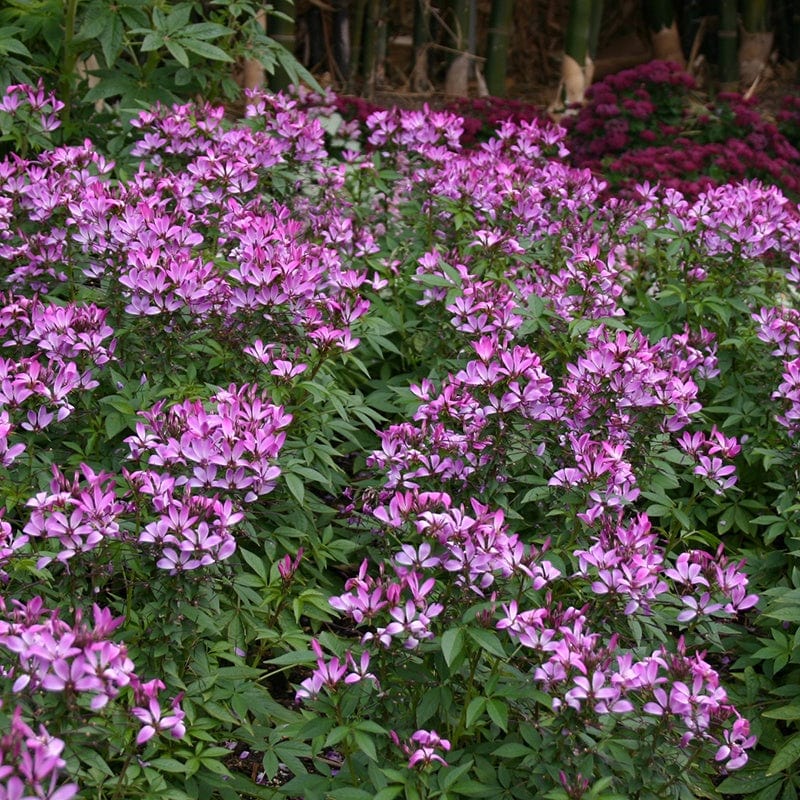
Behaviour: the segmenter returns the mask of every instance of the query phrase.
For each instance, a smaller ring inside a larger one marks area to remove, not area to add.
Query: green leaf
[[[185,772],[185,765],[175,759],[166,757],[162,758],[149,759],[150,766],[166,772],[177,773],[181,773]]]
[[[209,39],[218,38],[233,33],[232,29],[220,24],[206,22],[204,23],[196,23],[188,25],[182,30],[182,36],[194,39]]]
[[[112,68],[116,62],[119,55],[122,49],[124,37],[124,30],[122,22],[119,16],[115,14],[111,18],[98,37],[100,43],[107,68]]]
[[[162,28],[170,34],[182,31],[188,26],[192,8],[191,3],[184,3],[177,5],[165,18],[161,12],[155,27]]]
[[[493,722],[505,732],[508,732],[508,706],[504,701],[496,699],[489,699],[487,703],[487,709],[489,716]]]
[[[372,761],[377,762],[378,758],[374,741],[369,734],[359,730],[353,730],[353,739],[361,751],[367,755]]]
[[[440,687],[435,686],[428,689],[417,704],[415,715],[417,726],[421,727],[439,711],[441,703],[441,694]]]
[[[450,767],[444,770],[440,775],[440,783],[444,789],[448,789],[459,780],[468,772],[472,769],[474,762],[469,760],[455,767]]]
[[[164,37],[160,32],[154,31],[150,31],[144,38],[141,45],[141,52],[148,52],[157,50],[164,45]]]
[[[265,584],[268,580],[268,574],[266,566],[262,557],[243,548],[239,548],[239,552],[244,560],[263,581]]]
[[[202,757],[200,760],[203,766],[210,771],[216,774],[228,776],[230,772],[221,761],[211,758]]]
[[[753,797],[754,793],[776,783],[781,783],[781,778],[765,777],[759,772],[749,773],[740,773],[729,776],[717,787],[719,792],[729,795],[745,795]]]
[[[493,755],[503,758],[514,758],[523,757],[532,753],[533,752],[529,746],[521,743],[510,742],[500,746],[492,751]]]
[[[785,720],[796,720],[800,719],[800,705],[789,705],[763,712],[762,716],[770,719]]]
[[[305,489],[302,480],[295,475],[287,472],[283,475],[288,489],[301,506],[304,502],[305,496]]]
[[[482,628],[473,628],[469,627],[467,631],[468,636],[484,650],[500,658],[506,658],[506,653],[498,636],[492,631]]]
[[[128,426],[128,420],[129,419],[114,411],[106,416],[104,423],[107,439],[113,439],[121,432],[125,430]]]
[[[764,615],[778,620],[790,622],[800,622],[800,606],[787,606],[785,607],[780,607],[770,611],[765,611]]]
[[[800,734],[794,734],[776,754],[772,760],[765,774],[767,776],[772,776],[783,771],[795,763],[800,757]]]
[[[487,792],[487,787],[477,781],[471,780],[466,780],[455,784],[450,789],[452,792],[470,797],[485,797],[490,796],[491,792]]]
[[[80,760],[84,763],[96,769],[101,773],[109,777],[113,777],[115,773],[98,753],[94,751],[86,749],[80,749],[77,754]],[[183,771],[181,764],[179,771]]]
[[[180,38],[181,45],[187,50],[207,59],[226,62],[232,62],[233,58],[220,48],[201,40]]]
[[[170,54],[183,66],[189,68],[189,59],[187,53],[181,45],[174,41],[165,38],[163,42]]]
[[[316,657],[313,652],[290,651],[279,656],[267,660],[267,663],[283,666],[307,664],[315,663]]]
[[[376,795],[370,792],[354,787],[343,787],[329,792],[325,795],[333,800],[375,800]],[[391,798],[397,795],[390,795]]]
[[[452,666],[456,659],[460,654],[463,648],[464,642],[463,628],[455,628],[447,631],[443,634],[441,644],[443,655],[448,666]]]
[[[374,796],[374,800],[393,800],[403,792],[404,786],[401,784],[393,784],[380,789]]]
[[[467,707],[465,718],[465,724],[468,729],[474,724],[476,720],[480,718],[486,709],[487,698],[480,696],[472,699]]]

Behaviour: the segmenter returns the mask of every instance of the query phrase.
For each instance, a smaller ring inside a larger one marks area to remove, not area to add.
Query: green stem
[[[470,671],[468,679],[464,701],[461,705],[461,710],[458,721],[455,728],[451,733],[450,740],[454,747],[466,730],[466,715],[468,707],[475,696],[473,692],[475,675],[480,658],[480,653],[476,653],[470,660]]]
[[[113,795],[112,796],[112,800],[119,800],[119,798],[123,797],[123,780],[135,754],[135,749],[132,749],[128,754],[119,774],[117,782],[115,786]]]

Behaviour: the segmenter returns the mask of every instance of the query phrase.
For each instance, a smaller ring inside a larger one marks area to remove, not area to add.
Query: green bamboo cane
[[[674,6],[672,0],[644,0],[642,4],[645,20],[651,32],[657,32],[671,26],[675,20]]]
[[[294,3],[290,0],[273,0],[273,10],[286,15],[288,19],[273,14],[268,17],[268,36],[287,49],[290,53],[294,53],[295,37],[295,23],[296,15]],[[273,74],[269,78],[269,85],[272,90],[277,91],[286,89],[290,83],[290,77],[283,68],[278,66]]]
[[[800,58],[800,0],[793,0],[791,11],[791,25],[792,41],[790,58],[796,60]],[[800,69],[797,74],[800,79]]]
[[[430,45],[431,41],[430,22],[431,13],[430,0],[415,0],[413,24],[411,82],[413,91],[428,91],[430,87],[430,81],[428,75]]]
[[[388,0],[380,0],[378,11],[378,17],[376,21],[375,62],[375,74],[383,76],[384,67],[386,62],[387,50],[387,34]]]
[[[380,0],[368,0],[366,10],[363,43],[363,56],[364,96],[368,99],[373,99],[375,90],[376,68],[377,24],[380,11]]]
[[[333,41],[334,57],[341,87],[347,86],[349,81],[350,57],[349,14],[350,0],[334,0],[333,25]]]
[[[470,16],[469,11],[469,6],[467,0],[451,0],[451,6],[450,23],[452,32],[452,36],[450,44],[452,48],[460,53],[466,51]]]
[[[603,0],[593,0],[590,18],[590,24],[587,44],[588,54],[593,60],[596,59],[602,20],[603,8]]]
[[[487,40],[487,57],[485,73],[485,78],[488,90],[491,95],[501,97],[505,96],[505,83],[507,68],[514,0],[493,0],[491,8]]]
[[[64,47],[62,55],[61,73],[59,77],[59,99],[65,104],[61,114],[61,121],[65,130],[69,129],[72,106],[72,101],[77,55],[74,40],[76,29],[76,23],[78,0],[67,0],[65,8],[64,27]]]
[[[354,91],[357,78],[359,74],[359,66],[364,62],[362,48],[364,24],[366,13],[366,8],[368,0],[355,0],[351,22],[350,36],[351,40],[350,63],[347,87],[347,91],[351,93]]]
[[[791,18],[790,27],[791,43],[789,47],[789,58],[793,60],[800,60],[800,0],[793,0],[791,4]],[[800,81],[800,68],[796,73],[796,78]]]
[[[742,24],[745,30],[749,32],[766,32],[769,28],[768,24],[769,20],[770,5],[769,0],[745,0],[742,4]]]
[[[774,41],[774,34],[770,27],[771,11],[771,3],[767,0],[744,0],[741,7],[743,28],[738,55],[740,78],[745,84],[751,84],[754,88],[765,70]]]
[[[565,53],[582,67],[584,65],[588,47],[589,35],[591,24],[593,0],[570,0],[569,17],[565,41]]]
[[[737,5],[736,0],[720,0],[719,47],[719,77],[721,88],[728,90],[735,88],[738,82],[739,75],[737,53]]]
[[[474,1],[466,0],[451,0],[449,25],[450,29],[450,51],[448,60],[449,64],[445,81],[445,93],[452,96],[467,96],[470,75],[474,66],[471,58],[469,37],[471,22],[475,5]]]
[[[565,51],[562,69],[562,77],[566,100],[567,104],[582,103],[585,89],[585,72],[592,18],[593,0],[570,0],[569,17],[565,39]]]
[[[662,59],[685,65],[674,7],[672,0],[643,0],[642,6],[651,37],[656,58]]]

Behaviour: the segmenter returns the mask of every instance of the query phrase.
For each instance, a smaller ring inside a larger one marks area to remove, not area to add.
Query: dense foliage
[[[244,61],[258,63],[267,76],[281,69],[295,84],[302,80],[315,87],[317,83],[287,49],[265,32],[265,8],[248,0],[211,0],[207,2],[148,0],[123,0],[115,4],[104,0],[7,0],[0,9],[0,92],[10,86],[41,81],[56,92],[63,107],[58,141],[79,141],[87,137],[115,152],[122,147],[128,121],[141,110],[157,102],[172,104],[200,95],[212,101],[231,101],[240,98]],[[0,115],[0,154],[4,153],[3,141],[13,140],[14,127],[4,125]]]
[[[40,89],[16,88],[5,96],[6,124],[43,150],[0,162],[0,255],[4,285],[0,308],[0,553],[3,587],[0,603],[0,798],[155,797],[453,798],[462,796],[584,798],[794,797],[800,751],[798,683],[797,430],[800,425],[800,214],[778,189],[754,182],[710,188],[695,199],[646,183],[615,199],[591,172],[569,165],[564,130],[538,121],[503,122],[483,145],[463,149],[464,120],[450,112],[376,110],[361,130],[334,111],[331,97],[252,95],[243,121],[233,126],[214,106],[158,106],[135,117],[129,154],[113,163],[90,143],[46,148],[59,103]]]

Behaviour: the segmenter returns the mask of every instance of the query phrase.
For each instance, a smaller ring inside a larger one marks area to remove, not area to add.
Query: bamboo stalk
[[[266,22],[268,35],[292,53],[294,52],[295,38],[295,18],[296,13],[294,3],[290,0],[273,0],[273,10],[286,15],[289,20],[273,14],[269,16]],[[285,70],[278,66],[274,74],[269,77],[269,85],[272,90],[277,91],[286,89],[291,81]]]
[[[569,17],[565,40],[565,51],[562,66],[562,78],[566,104],[582,103],[584,99],[585,86],[585,70],[591,24],[592,0],[570,0]]]
[[[588,39],[587,42],[587,52],[584,71],[584,85],[586,89],[592,84],[594,73],[594,65],[597,55],[597,51],[602,20],[603,6],[603,0],[593,0],[590,14]]]
[[[773,31],[769,29],[770,7],[769,0],[744,0],[742,7],[742,29],[738,56],[740,77],[741,81],[746,84],[755,84],[766,68],[772,48],[774,37]]]
[[[380,0],[368,0],[367,4],[363,42],[363,56],[364,96],[370,100],[374,99],[376,76],[376,53],[377,33],[376,26],[379,14]]]
[[[349,72],[351,59],[349,17],[349,0],[334,0],[333,25],[334,33],[333,37],[334,55],[336,66],[341,81],[340,86],[346,86],[349,79]]]
[[[352,93],[355,88],[355,82],[359,74],[359,67],[363,60],[362,46],[364,23],[366,12],[367,0],[355,0],[353,15],[351,19],[351,46],[349,72],[347,84],[347,92]]]
[[[376,81],[380,84],[385,83],[385,67],[387,51],[387,28],[388,0],[380,0],[378,8],[378,18],[376,22],[375,63],[375,69]]]
[[[469,78],[473,65],[469,45],[469,34],[474,3],[463,0],[451,0],[450,12],[451,32],[450,37],[453,55],[449,65],[445,81],[445,93],[451,96],[464,97],[468,95]]]
[[[414,22],[412,43],[413,55],[413,61],[411,73],[411,87],[413,92],[429,92],[432,87],[429,77],[429,58],[431,38],[430,27],[431,9],[429,0],[416,0],[414,8]]]
[[[736,0],[720,0],[720,19],[718,35],[719,41],[719,77],[721,88],[725,90],[733,90],[737,87],[739,74],[738,70],[737,49],[737,5]]]
[[[487,59],[485,73],[485,78],[488,90],[491,95],[501,97],[505,96],[505,85],[511,29],[511,23],[513,15],[513,0],[493,0],[491,8],[487,41]]]
[[[658,59],[677,63],[684,67],[685,62],[672,0],[644,0],[643,7],[647,23],[650,31],[654,52],[654,56]]]

